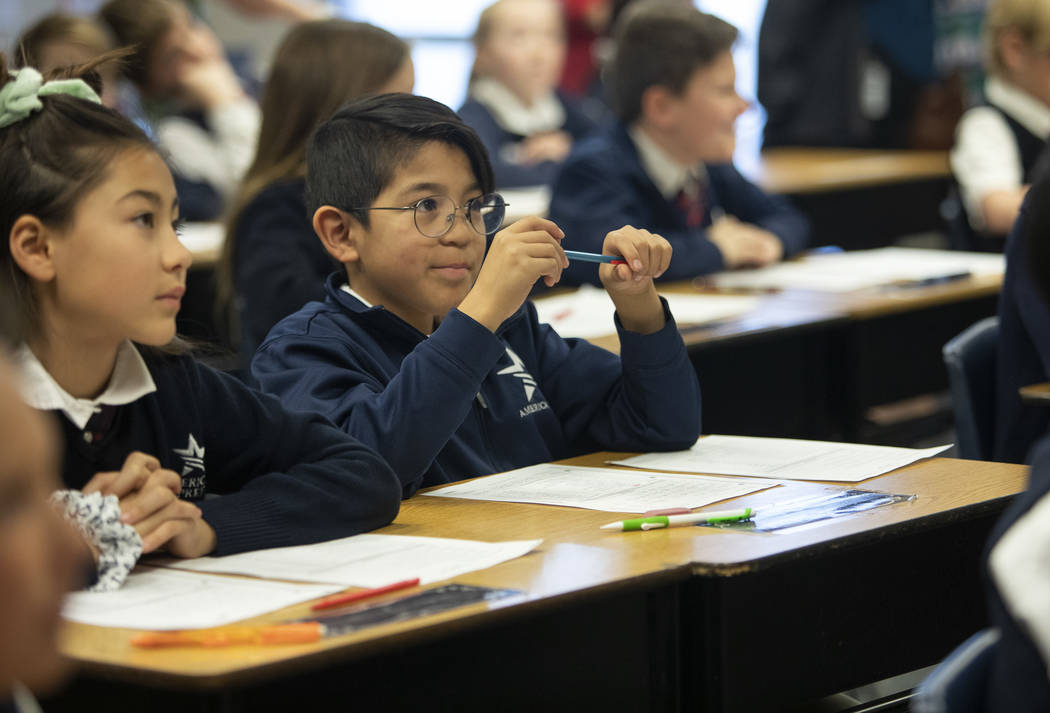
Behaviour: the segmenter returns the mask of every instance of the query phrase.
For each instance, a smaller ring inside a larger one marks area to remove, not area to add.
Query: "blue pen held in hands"
[[[606,263],[615,265],[620,264],[626,264],[626,260],[621,257],[568,250],[564,250],[564,254],[570,260],[598,263]]]

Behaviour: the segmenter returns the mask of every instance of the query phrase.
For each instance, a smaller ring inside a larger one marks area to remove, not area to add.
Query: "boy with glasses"
[[[320,412],[385,455],[400,478],[405,497],[424,487],[604,449],[639,451],[685,449],[699,436],[700,397],[696,377],[667,306],[654,289],[653,278],[667,269],[671,248],[661,237],[628,227],[608,233],[602,251],[624,258],[625,264],[600,266],[601,279],[616,307],[622,358],[582,341],[562,338],[539,320],[527,296],[537,280],[554,285],[568,263],[559,243],[564,235],[553,222],[532,216],[499,231],[506,204],[493,190],[492,170],[480,138],[447,107],[426,98],[395,94],[367,98],[345,106],[316,131],[307,153],[307,202],[315,231],[330,254],[346,268],[328,278],[324,303],[311,303],[276,326],[255,355],[251,370],[263,389],[280,396],[289,407]]]

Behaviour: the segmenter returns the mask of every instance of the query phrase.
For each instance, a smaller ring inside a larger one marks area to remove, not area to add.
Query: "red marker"
[[[356,592],[332,595],[311,606],[312,611],[327,609],[363,600],[391,592],[418,586],[420,582],[419,577]]]

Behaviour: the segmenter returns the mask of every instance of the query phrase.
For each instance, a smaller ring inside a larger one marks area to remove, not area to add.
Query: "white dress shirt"
[[[145,395],[156,391],[156,386],[142,356],[130,341],[125,341],[118,349],[113,372],[106,387],[100,395],[93,399],[78,398],[71,395],[57,383],[32,351],[25,344],[15,353],[15,361],[20,373],[20,391],[27,404],[39,410],[60,410],[82,431],[92,416],[103,405],[117,406],[134,402]]]
[[[956,141],[950,155],[951,167],[958,184],[972,226],[977,230],[983,229],[985,222],[980,203],[991,191],[1019,189],[1023,184],[1023,171],[1019,149],[1015,138],[1008,124],[1000,112],[990,106],[978,106],[967,111],[961,119],[956,132]],[[988,102],[995,105],[1035,135],[1045,140],[1050,134],[1050,107],[1025,92],[996,78],[990,78],[985,84],[985,95]]]

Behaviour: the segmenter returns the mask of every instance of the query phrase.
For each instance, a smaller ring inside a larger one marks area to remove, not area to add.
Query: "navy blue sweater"
[[[468,99],[458,111],[462,119],[478,133],[489,154],[492,164],[497,188],[508,188],[552,184],[560,162],[548,161],[527,165],[512,162],[504,159],[504,151],[525,139],[525,136],[504,129],[484,105],[473,99]],[[575,142],[596,131],[597,125],[582,109],[577,100],[561,92],[555,92],[565,111],[565,121],[560,129],[571,135]]]
[[[1025,462],[1033,443],[1048,432],[1050,425],[1050,410],[1043,406],[1023,403],[1018,391],[1019,387],[1050,381],[1050,308],[1037,291],[1028,268],[1028,248],[1023,229],[1030,205],[1027,199],[1005,245],[1006,270],[998,307],[999,333],[997,348],[996,408],[994,421],[996,425],[994,460],[1019,463]],[[1050,236],[1033,236],[1033,239],[1050,239]]]
[[[287,411],[276,398],[249,389],[235,379],[185,356],[160,356],[143,351],[158,390],[116,410],[113,422],[100,442],[86,443],[82,432],[69,420],[61,416],[65,445],[63,477],[66,487],[81,489],[97,472],[119,470],[132,450],[158,457],[162,467],[182,474],[182,498],[196,502],[217,537],[216,556],[249,550],[302,544],[348,536],[385,525],[397,515],[400,497],[399,485],[389,466],[372,450],[343,433],[321,417]],[[205,499],[205,493],[220,495]]]
[[[539,323],[532,303],[527,303],[494,333],[459,311],[453,309],[429,338],[381,306],[370,308],[339,288],[346,278],[338,273],[328,279],[324,303],[312,303],[277,325],[255,355],[251,371],[264,390],[279,395],[288,406],[322,413],[387,458],[400,478],[406,498],[419,488],[606,449],[632,451],[685,449],[694,443],[700,431],[700,394],[696,375],[672,318],[658,333],[645,336],[619,329],[622,358],[579,339],[563,339],[548,325]]]
[[[1050,684],[1047,677],[1047,664],[1029,634],[1009,612],[992,577],[986,576],[990,624],[1000,629],[1001,637],[997,645],[986,688],[985,710],[991,713],[1044,713],[1050,709]],[[987,547],[988,554],[1014,523],[1050,493],[1050,439],[1043,439],[1032,450],[1032,466],[1027,490],[1017,497],[994,528]]]
[[[308,302],[322,298],[324,280],[335,264],[315,234],[307,214],[304,195],[305,180],[298,179],[270,185],[261,191],[242,211],[235,233],[234,268],[234,281],[241,338],[240,348],[243,366],[246,368],[257,347],[276,323],[299,309]]]
[[[810,231],[809,222],[783,198],[768,195],[746,179],[731,165],[708,165],[707,215],[701,227],[687,228],[686,216],[676,204],[663,196],[644,169],[635,146],[624,125],[618,124],[576,145],[554,183],[549,216],[566,234],[564,248],[600,253],[607,232],[629,225],[660,234],[674,247],[672,261],[660,280],[679,280],[719,271],[725,268],[721,252],[706,236],[706,228],[711,222],[711,209],[716,207],[744,222],[752,223],[777,235],[783,243],[785,257],[801,251],[809,241]],[[598,283],[597,272],[585,263],[574,262],[563,274],[562,284]]]

